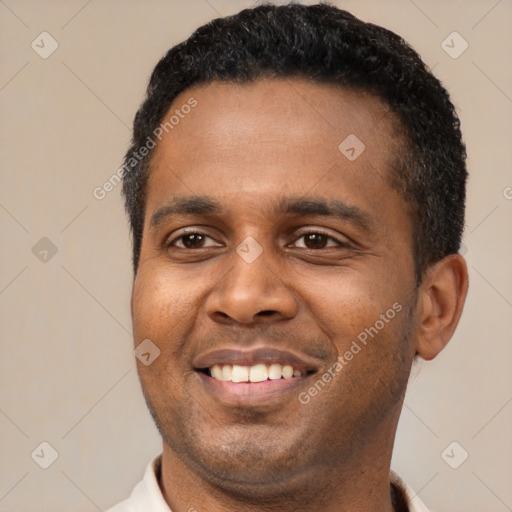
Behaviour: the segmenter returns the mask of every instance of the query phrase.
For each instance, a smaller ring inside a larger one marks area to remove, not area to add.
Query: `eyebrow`
[[[334,199],[327,201],[323,199],[302,196],[294,198],[283,198],[273,210],[276,215],[283,214],[288,215],[293,214],[307,216],[319,216],[332,217],[344,221],[348,221],[363,230],[369,231],[372,225],[370,216],[362,210],[354,205],[350,205],[343,201]]]
[[[163,221],[178,215],[199,215],[218,214],[222,213],[224,209],[219,202],[208,196],[192,196],[188,197],[176,197],[165,204],[154,212],[151,219],[150,226],[155,231]]]
[[[272,212],[275,216],[286,215],[319,216],[331,217],[350,222],[360,229],[367,231],[371,230],[372,223],[369,215],[359,208],[339,200],[327,200],[318,198],[301,196],[295,197],[283,198],[272,207]],[[152,230],[156,230],[165,220],[180,215],[209,215],[225,213],[225,208],[214,198],[207,196],[191,196],[187,197],[175,197],[156,210],[151,217],[150,226]]]

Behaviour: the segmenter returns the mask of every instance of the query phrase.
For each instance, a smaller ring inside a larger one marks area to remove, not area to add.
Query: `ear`
[[[419,290],[418,299],[418,333],[416,347],[417,354],[424,359],[429,360],[435,358],[447,344],[451,338],[459,321],[466,298],[468,287],[468,273],[465,259],[460,254],[453,254],[444,258],[427,271]]]

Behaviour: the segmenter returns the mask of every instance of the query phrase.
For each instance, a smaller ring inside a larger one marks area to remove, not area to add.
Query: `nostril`
[[[258,315],[263,316],[268,316],[273,314],[277,312],[273,310],[265,310],[260,312],[259,311]]]

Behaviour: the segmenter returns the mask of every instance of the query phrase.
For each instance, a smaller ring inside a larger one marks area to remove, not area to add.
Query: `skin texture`
[[[135,345],[149,338],[162,352],[150,366],[137,365],[146,400],[163,438],[162,490],[173,511],[271,511],[391,511],[389,468],[394,438],[410,369],[416,354],[428,360],[436,356],[449,340],[458,322],[467,290],[467,269],[460,255],[447,256],[427,273],[420,287],[416,288],[412,248],[413,228],[409,206],[389,184],[388,178],[400,140],[395,119],[381,101],[368,94],[297,80],[266,79],[243,85],[214,83],[187,90],[176,99],[171,110],[194,96],[198,105],[166,135],[155,150],[148,186],[140,263],[133,286],[132,307]],[[314,361],[316,373],[304,378],[297,389],[256,405],[223,401],[209,391],[194,366],[195,359],[213,349],[228,347],[250,348],[263,345],[291,351]],[[378,321],[395,303],[403,307],[306,405],[298,400],[299,393],[306,391],[344,355],[358,335]],[[365,223],[305,212],[286,214],[275,211],[281,200],[300,197],[342,203],[363,212]],[[163,217],[157,227],[150,226],[153,214],[177,198],[206,195],[220,203],[223,212]],[[350,162],[337,147],[351,133],[366,145],[359,157]],[[250,264],[235,251],[248,236],[257,241],[263,252]],[[183,239],[184,227],[206,237]],[[321,232],[328,236],[307,237],[307,233]]]

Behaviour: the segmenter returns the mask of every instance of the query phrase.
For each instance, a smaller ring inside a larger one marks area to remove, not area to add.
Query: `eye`
[[[333,247],[350,247],[348,243],[343,242],[328,234],[318,230],[302,233],[293,245],[296,247],[307,249],[325,249]],[[219,246],[219,244],[209,236],[200,232],[191,231],[175,237],[165,244],[168,247],[175,247],[181,249],[198,249]]]
[[[301,234],[297,240],[303,239],[302,245],[294,245],[297,247],[309,249],[323,249],[333,247],[348,247],[349,245],[345,243],[338,240],[330,235],[327,234],[320,231],[311,231],[306,233]]]
[[[198,232],[189,232],[176,237],[167,243],[167,247],[177,247],[181,249],[195,249],[215,246],[219,244],[214,242],[212,238],[202,233]],[[207,244],[208,239],[214,243]]]

